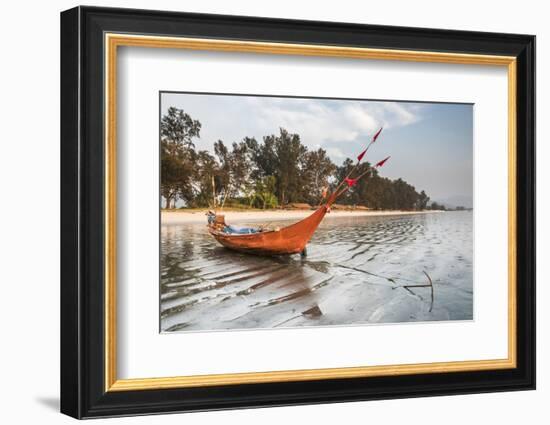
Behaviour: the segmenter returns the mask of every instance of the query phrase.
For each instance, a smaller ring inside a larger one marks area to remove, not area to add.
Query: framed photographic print
[[[531,389],[535,386],[535,303],[534,36],[86,7],[78,7],[61,13],[61,161],[62,165],[61,412],[80,418]]]

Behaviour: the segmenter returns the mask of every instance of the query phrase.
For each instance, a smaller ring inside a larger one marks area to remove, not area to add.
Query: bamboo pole
[[[335,200],[349,189],[349,187],[345,189],[338,193],[338,192],[345,181],[350,178],[350,177],[357,168],[373,143],[375,142],[378,136],[381,133],[382,129],[381,127],[380,130],[375,134],[365,150],[361,156],[361,159],[358,159],[357,162],[352,169],[345,178],[341,181],[333,192],[329,197],[329,201],[327,201],[326,205],[330,206]],[[358,177],[357,180],[362,177],[367,173],[365,172]]]
[[[213,207],[215,213],[216,211],[216,199],[215,182],[214,175],[212,175],[211,178],[212,182],[213,198]]]
[[[357,168],[361,162],[362,159],[361,157],[361,160],[357,160],[357,162],[352,169],[345,178],[341,181],[337,187],[334,192],[337,192],[341,187],[345,181],[346,179],[350,178],[350,177]],[[368,150],[370,147],[374,142],[374,140],[372,140],[367,147],[364,152],[366,152],[364,154],[365,156],[368,151]]]

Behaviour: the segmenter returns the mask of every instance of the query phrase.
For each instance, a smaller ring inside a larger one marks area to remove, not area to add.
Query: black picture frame
[[[261,18],[91,7],[77,7],[61,13],[61,413],[80,418],[321,403],[535,389],[535,37],[530,35],[488,33]],[[104,32],[111,32],[291,43],[514,56],[517,60],[517,367],[512,369],[288,382],[111,392],[105,392],[104,291],[104,179],[105,175],[104,152]]]

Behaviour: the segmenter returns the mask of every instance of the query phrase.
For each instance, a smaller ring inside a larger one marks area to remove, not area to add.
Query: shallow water
[[[325,217],[308,246],[306,259],[297,255],[282,257],[261,257],[234,252],[222,247],[207,233],[205,224],[173,224],[161,226],[161,328],[162,332],[210,330],[343,325],[369,323],[389,323],[473,319],[473,214],[466,211],[395,216],[339,218]],[[429,284],[425,271],[433,282],[433,300],[431,287],[417,287]],[[271,224],[289,225],[288,221]]]

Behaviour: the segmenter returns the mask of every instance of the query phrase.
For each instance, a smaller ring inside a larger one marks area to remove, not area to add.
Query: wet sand
[[[460,320],[472,320],[473,313],[473,214],[469,212],[450,212],[439,214],[404,214],[366,215],[362,212],[339,212],[324,219],[308,245],[308,255],[304,258],[298,256],[262,257],[233,252],[220,246],[206,231],[204,215],[197,213],[198,222],[161,222],[161,253],[160,322],[162,332],[321,326]],[[434,299],[432,306],[430,288],[414,286],[428,283],[424,271],[433,279]],[[300,211],[285,211],[288,215],[305,213]],[[254,217],[264,220],[264,216]]]
[[[224,214],[226,222],[240,223],[245,222],[272,221],[295,220],[299,220],[306,217],[312,213],[312,210],[260,210],[256,211],[237,211],[217,212],[220,214]],[[358,211],[337,210],[333,209],[326,217],[331,218],[375,217],[382,216],[410,215],[439,213],[443,211],[404,211],[394,210],[374,211],[356,210]],[[190,212],[183,210],[161,211],[161,221],[163,225],[174,224],[206,223],[205,215],[207,210]]]

